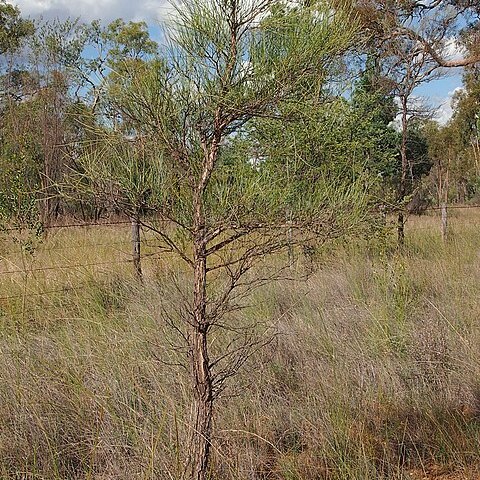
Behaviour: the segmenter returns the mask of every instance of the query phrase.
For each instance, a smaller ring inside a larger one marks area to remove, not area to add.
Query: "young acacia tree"
[[[253,289],[278,276],[278,270],[263,270],[265,256],[281,252],[293,243],[299,244],[311,238],[335,238],[351,231],[366,215],[366,183],[360,175],[332,171],[324,164],[311,165],[299,160],[292,176],[287,164],[260,157],[241,140],[250,122],[257,118],[289,121],[289,104],[315,99],[322,103],[321,91],[334,64],[350,45],[356,33],[355,21],[346,10],[331,8],[328,2],[286,2],[275,0],[197,0],[182,4],[167,29],[168,47],[164,55],[128,77],[128,85],[116,93],[117,106],[123,117],[139,128],[133,138],[115,136],[118,142],[148,142],[149,174],[142,177],[143,190],[149,190],[149,205],[143,205],[163,220],[162,227],[145,219],[143,223],[158,234],[168,248],[182,259],[191,271],[192,284],[187,290],[182,326],[174,325],[186,344],[192,395],[184,478],[203,480],[207,478],[211,447],[214,404],[228,380],[263,341],[255,338],[256,318],[247,326],[239,324],[232,313],[241,308],[244,299]],[[115,172],[101,148],[85,156],[82,175],[98,179],[96,183],[113,192],[118,185],[128,190],[130,168],[123,169],[125,175]],[[289,219],[285,220],[285,204],[289,209]],[[131,212],[139,207],[131,202]]]

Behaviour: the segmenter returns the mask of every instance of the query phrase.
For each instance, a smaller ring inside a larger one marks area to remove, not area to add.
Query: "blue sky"
[[[20,8],[23,15],[36,17],[41,15],[45,18],[53,18],[80,17],[85,21],[90,21],[94,19],[101,19],[107,22],[120,17],[126,20],[144,20],[149,24],[153,38],[159,35],[158,25],[168,14],[170,9],[168,0],[28,0],[13,0]],[[438,108],[437,118],[441,123],[445,123],[451,115],[450,101],[456,90],[460,89],[462,84],[461,71],[456,69],[446,77],[432,82],[423,86],[416,91],[417,95],[425,98],[428,104]]]
[[[452,69],[446,76],[442,78],[423,85],[416,90],[415,94],[421,97],[425,98],[427,104],[437,108],[437,120],[442,124],[446,123],[453,113],[452,111],[451,102],[453,96],[462,86],[462,73],[460,69]]]

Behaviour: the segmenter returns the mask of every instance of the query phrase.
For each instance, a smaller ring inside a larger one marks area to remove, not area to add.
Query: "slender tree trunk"
[[[405,220],[403,210],[398,213],[397,221],[397,225],[398,245],[401,247],[403,247],[405,243]]]
[[[403,204],[406,194],[406,186],[408,171],[407,145],[408,127],[408,116],[407,118],[408,110],[408,99],[406,95],[401,96],[402,110],[402,136],[400,152],[401,154],[401,173],[398,191],[398,201],[401,205],[398,215],[397,225],[398,243],[400,247],[403,247],[405,240],[405,219],[403,209],[404,208]]]
[[[213,385],[208,348],[208,324],[206,320],[206,263],[201,247],[196,253],[194,277],[194,301],[193,324],[191,335],[191,343],[190,360],[193,385],[193,401],[191,415],[191,438],[188,452],[191,464],[189,475],[189,480],[206,480],[210,455],[210,450],[213,412]]]
[[[142,280],[143,276],[142,268],[141,263],[141,250],[140,227],[139,215],[137,211],[134,216],[131,217],[132,235],[132,253],[134,270],[136,275],[139,280]]]
[[[207,480],[207,476],[210,457],[211,436],[213,415],[213,401],[211,397],[211,386],[209,380],[202,380],[199,375],[195,388],[195,396],[191,414],[191,426],[192,432],[188,452],[190,465],[187,475],[188,480]],[[197,342],[196,348],[206,354],[205,336],[198,334],[194,340]],[[195,367],[199,372],[204,368],[196,363]]]
[[[480,142],[479,138],[477,138],[471,141],[473,151],[475,164],[475,168],[477,176],[480,176]]]
[[[194,250],[193,254],[194,272],[194,286],[192,320],[189,335],[189,355],[193,393],[190,423],[191,430],[188,448],[188,455],[186,472],[188,480],[207,480],[208,465],[209,467],[213,413],[213,380],[209,356],[208,337],[210,324],[206,313],[207,299],[207,242],[205,236],[205,220],[203,204],[204,183],[196,193],[194,203]]]

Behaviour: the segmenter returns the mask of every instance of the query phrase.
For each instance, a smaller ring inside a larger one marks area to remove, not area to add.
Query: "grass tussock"
[[[395,252],[388,238],[363,245],[345,245],[318,257],[318,268],[307,282],[279,282],[256,291],[248,308],[235,314],[234,322],[268,323],[275,333],[270,343],[256,353],[230,384],[227,394],[217,405],[212,480],[267,480],[454,479],[479,478],[480,450],[480,230],[475,212],[455,212],[448,245],[441,242],[437,217],[411,218],[407,230],[408,245],[403,253]],[[184,271],[170,258],[165,257],[145,261],[145,286],[141,286],[131,274],[131,264],[124,263],[51,271],[32,272],[25,280],[21,273],[0,276],[0,297],[18,297],[0,301],[0,479],[179,479],[188,415],[189,381],[182,365],[185,356],[180,339],[171,325],[179,321],[178,306],[183,302],[177,285],[188,284]],[[0,272],[34,264],[38,267],[58,264],[101,263],[124,257],[110,247],[82,248],[82,244],[123,242],[128,253],[128,229],[60,232],[40,245],[33,257],[19,252],[17,246],[3,241]],[[219,333],[212,348],[227,340]],[[59,247],[75,246],[62,257]],[[58,291],[43,297],[34,294],[47,290]]]

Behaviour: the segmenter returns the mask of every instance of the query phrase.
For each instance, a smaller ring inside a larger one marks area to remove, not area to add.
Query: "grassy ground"
[[[438,217],[410,218],[407,227],[408,245],[403,253],[395,252],[389,239],[375,238],[363,245],[344,245],[318,255],[316,272],[305,282],[278,282],[255,292],[249,308],[236,315],[235,322],[259,319],[275,326],[275,340],[253,356],[229,388],[216,410],[213,469],[214,480],[421,479],[478,479],[480,460],[480,211],[453,211],[449,244],[441,243]],[[168,256],[145,258],[146,283],[142,287],[131,274],[128,227],[56,230],[30,254],[20,253],[19,245],[3,240],[0,248],[0,479],[177,479],[181,470],[189,393],[188,379],[179,365],[184,357],[178,340],[164,318],[182,302],[176,286],[185,280],[183,270]],[[156,254],[155,246],[147,246],[146,254]]]

